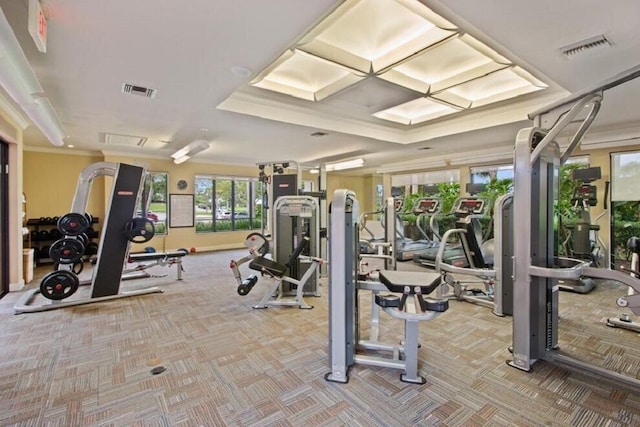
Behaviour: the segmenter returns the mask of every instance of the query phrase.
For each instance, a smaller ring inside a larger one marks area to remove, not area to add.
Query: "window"
[[[395,197],[405,197],[411,194],[422,194],[426,187],[425,186],[435,185],[445,183],[450,184],[459,182],[459,170],[445,170],[443,171],[427,172],[402,175],[393,175],[391,178],[391,194]]]
[[[408,213],[412,212],[414,203],[419,197],[423,197],[426,193],[433,194],[432,187],[438,186],[438,196],[441,199],[443,211],[448,212],[451,208],[455,199],[459,194],[459,169],[447,170],[401,175],[393,175],[391,180],[392,184],[391,193],[394,197],[403,199],[403,212]]]
[[[492,179],[496,179],[500,180],[505,179],[514,179],[514,169],[513,165],[497,165],[493,166],[475,167],[470,168],[471,178],[471,184],[488,184]]]
[[[640,180],[640,152],[611,153],[611,236],[612,240],[611,261],[616,268],[629,267],[630,252],[627,247],[627,242],[629,238],[640,235],[640,191],[637,184]]]
[[[167,226],[167,190],[168,174],[165,172],[159,172],[147,171],[140,200],[140,205],[135,215],[145,217],[153,221],[156,234],[166,234]]]
[[[219,177],[199,175],[195,177],[196,232],[213,232],[257,229],[261,228],[262,211],[261,207],[262,183],[255,178]]]

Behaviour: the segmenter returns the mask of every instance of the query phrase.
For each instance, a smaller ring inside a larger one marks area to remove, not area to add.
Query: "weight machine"
[[[275,215],[270,213],[271,202],[275,203],[282,196],[309,196],[317,199],[319,208],[318,214],[319,222],[317,241],[319,242],[319,251],[315,254],[322,258],[326,258],[326,251],[327,243],[326,239],[327,221],[326,215],[327,209],[326,192],[327,178],[325,165],[318,166],[318,191],[308,191],[303,188],[303,166],[293,161],[283,161],[279,162],[265,162],[257,164],[259,171],[259,181],[263,184],[262,205],[263,209],[262,224],[262,234],[269,237],[273,231],[273,220]],[[290,169],[295,169],[295,173],[288,173]]]
[[[422,384],[426,381],[418,372],[419,322],[433,319],[448,309],[448,301],[429,300],[423,297],[436,290],[440,283],[440,275],[436,273],[401,272],[384,270],[379,272],[379,281],[359,280],[359,227],[357,221],[359,217],[359,204],[353,192],[343,189],[335,191],[330,208],[330,236],[329,261],[331,266],[329,276],[329,363],[331,371],[325,375],[325,380],[343,383],[349,382],[348,371],[352,365],[361,364],[402,370],[401,381]],[[376,304],[390,316],[403,320],[405,329],[404,340],[400,345],[379,343],[377,324],[372,324],[372,332],[368,340],[360,340],[359,305],[359,291],[370,291]],[[391,352],[391,357],[362,354],[368,350]],[[386,291],[402,294],[386,296],[379,294]]]
[[[56,265],[56,270],[46,275],[42,280],[39,288],[26,291],[13,308],[18,313],[30,313],[133,296],[162,292],[160,288],[155,287],[125,292],[119,291],[124,265],[131,242],[144,243],[152,238],[155,230],[152,222],[146,218],[134,217],[136,210],[139,193],[146,173],[142,167],[119,163],[100,162],[90,165],[81,172],[70,212],[58,220],[57,227],[63,236],[51,246],[50,254]],[[90,281],[82,284],[73,270],[76,263],[81,260],[85,250],[83,234],[91,224],[91,219],[85,214],[91,185],[94,179],[100,176],[113,176],[111,200],[107,210],[108,214],[101,235],[96,264]],[[62,301],[74,295],[80,285],[91,284],[90,297]],[[35,298],[38,293],[51,301],[49,303],[33,304]]]
[[[273,240],[275,246],[273,260],[265,258],[269,251],[269,243],[264,235],[257,233],[250,234],[244,242],[249,249],[249,255],[236,261],[232,260],[230,265],[239,287],[238,294],[246,296],[257,282],[257,275],[243,280],[239,269],[240,265],[249,262],[249,268],[269,277],[273,281],[261,300],[254,308],[266,308],[272,306],[297,306],[301,308],[313,308],[304,301],[304,296],[318,296],[319,272],[317,268],[325,263],[317,255],[319,251],[318,232],[319,223],[317,199],[309,196],[282,196],[274,203]]]
[[[542,359],[563,364],[578,370],[603,376],[639,388],[640,380],[580,361],[558,352],[558,280],[577,280],[584,276],[617,281],[629,286],[635,293],[626,297],[624,301],[634,314],[640,314],[640,280],[622,272],[591,267],[585,260],[568,259],[561,266],[554,254],[555,242],[553,218],[559,166],[567,160],[591,125],[600,108],[604,91],[636,78],[640,76],[640,65],[584,91],[574,94],[530,115],[534,127],[522,129],[516,137],[515,149],[514,231],[514,305],[512,348],[513,358],[509,365],[528,372],[537,360]],[[576,119],[579,124],[565,151],[561,153],[555,138]],[[578,120],[580,114],[588,111],[585,118]]]

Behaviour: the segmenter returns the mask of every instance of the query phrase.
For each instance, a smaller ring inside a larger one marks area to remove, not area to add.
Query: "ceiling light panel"
[[[428,98],[420,98],[373,114],[373,116],[383,119],[409,125],[415,124],[434,119],[458,112],[460,109],[443,103],[437,100]]]
[[[300,49],[365,73],[380,71],[425,48],[449,37],[457,32],[456,27],[415,0],[369,0],[365,1],[348,1],[339,7],[326,19],[303,38],[298,45]]]
[[[425,94],[429,92],[439,91],[493,72],[511,65],[509,61],[471,36],[464,35],[460,37],[452,37],[410,58],[404,62],[378,75],[380,78]]]
[[[540,90],[547,86],[536,79],[529,73],[518,67],[510,67],[461,84],[432,95],[435,98],[450,103],[468,108],[478,107]]]
[[[341,66],[297,50],[286,52],[266,70],[258,75],[251,83],[254,86],[312,101],[320,100],[334,93],[363,79],[365,75],[357,75],[348,69]]]

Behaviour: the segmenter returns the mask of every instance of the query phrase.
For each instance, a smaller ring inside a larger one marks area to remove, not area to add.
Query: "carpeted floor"
[[[0,425],[52,426],[492,426],[640,426],[640,392],[539,361],[531,374],[507,366],[512,320],[495,316],[486,308],[452,300],[449,311],[420,326],[420,373],[428,379],[424,386],[401,383],[398,370],[355,365],[346,384],[328,383],[322,378],[328,370],[328,302],[326,286],[321,286],[322,297],[309,298],[314,310],[287,308],[252,309],[267,285],[261,281],[245,298],[236,294],[236,284],[227,264],[245,254],[245,250],[190,255],[184,260],[184,281],[175,282],[175,270],[157,269],[152,273],[167,276],[122,283],[122,290],[154,285],[165,289],[161,293],[40,313],[13,315],[13,305],[20,295],[11,293],[0,301]],[[605,327],[605,318],[620,314],[614,300],[625,292],[615,286],[603,285],[588,295],[561,293],[560,345],[564,351],[639,379],[640,375],[640,337],[638,333]],[[387,342],[397,342],[403,334],[402,321],[382,315],[381,336]],[[155,376],[150,370],[161,365],[167,370]],[[419,268],[402,263],[400,269]],[[38,268],[37,277],[50,271]]]

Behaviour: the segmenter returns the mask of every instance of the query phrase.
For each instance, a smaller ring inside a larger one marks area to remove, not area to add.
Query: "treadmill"
[[[405,237],[403,233],[398,233],[398,237],[396,240],[396,259],[399,261],[408,261],[414,259],[414,257],[431,249],[435,246],[437,247],[437,242],[429,238],[422,226],[420,224],[421,220],[426,217],[431,217],[439,212],[441,204],[439,198],[429,197],[425,197],[417,200],[412,213],[417,216],[416,223],[417,227],[422,235],[423,239],[417,240],[412,240]]]
[[[444,251],[443,262],[445,263],[464,268],[469,267],[468,259],[462,247],[459,243],[453,244],[445,242],[440,242],[439,244],[422,253],[415,256],[413,261],[427,268],[434,269],[436,268],[435,262],[438,251],[441,244],[447,245]],[[458,221],[462,221],[471,216],[471,221],[478,222],[474,228],[477,230],[481,230],[479,222],[479,218],[486,215],[489,207],[486,199],[476,196],[470,196],[466,197],[460,197],[455,201],[453,209],[449,215],[455,215]],[[437,234],[437,230],[434,230],[434,234]]]

